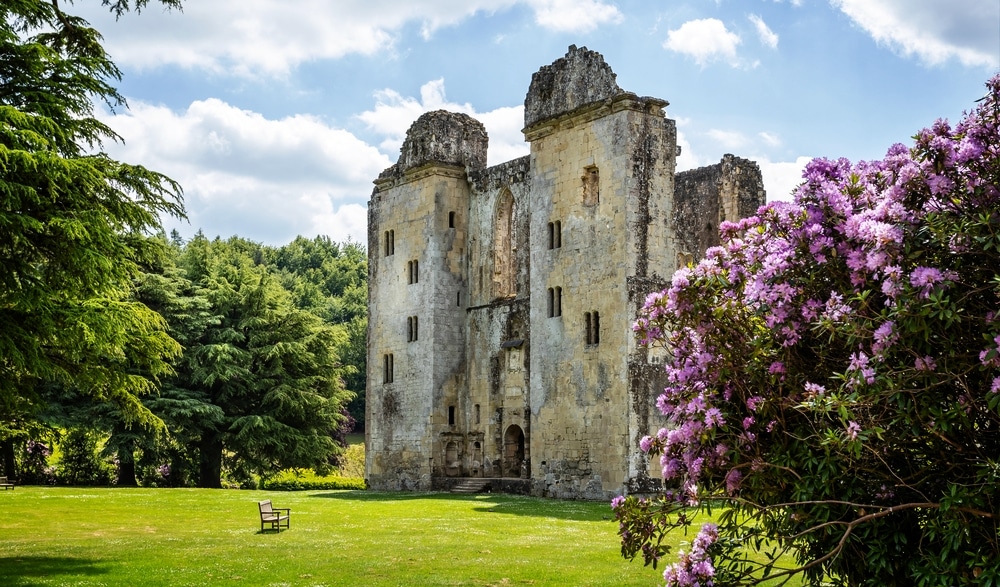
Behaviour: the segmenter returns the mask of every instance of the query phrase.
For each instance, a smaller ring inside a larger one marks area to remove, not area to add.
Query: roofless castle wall
[[[638,440],[661,425],[654,401],[664,383],[657,358],[636,343],[630,328],[647,293],[665,286],[674,270],[718,242],[718,223],[754,213],[765,197],[757,164],[727,154],[718,165],[676,174],[676,124],[665,116],[666,101],[625,92],[601,54],[571,45],[568,54],[534,73],[525,102],[525,138],[530,144],[530,155],[491,167],[485,167],[488,140],[483,124],[466,115],[440,111],[423,114],[409,129],[398,162],[378,176],[369,206],[369,305],[366,476],[371,488],[386,490],[446,489],[469,477],[500,490],[564,498],[604,499],[623,492],[647,490],[657,485],[659,476],[639,450]]]

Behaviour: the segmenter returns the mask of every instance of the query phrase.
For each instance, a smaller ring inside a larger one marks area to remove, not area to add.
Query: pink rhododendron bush
[[[753,585],[766,578],[801,580],[810,585],[1000,585],[1000,186],[1000,79],[988,81],[988,95],[955,127],[942,120],[918,134],[912,147],[892,145],[883,161],[853,163],[819,158],[808,165],[792,202],[772,202],[747,219],[722,225],[722,246],[711,249],[698,265],[677,271],[668,289],[650,295],[634,328],[644,345],[665,345],[668,382],[657,403],[670,424],[641,444],[661,465],[668,492],[655,498],[619,497],[612,504],[620,524],[623,555],[663,568],[666,585]],[[673,553],[663,542],[665,533],[686,531],[685,546]],[[694,524],[695,515],[707,509],[718,524]]]

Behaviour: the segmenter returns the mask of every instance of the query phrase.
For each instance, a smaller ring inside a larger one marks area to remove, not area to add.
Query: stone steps
[[[450,491],[451,493],[458,494],[470,494],[481,493],[489,487],[490,483],[488,480],[469,478],[458,482]]]

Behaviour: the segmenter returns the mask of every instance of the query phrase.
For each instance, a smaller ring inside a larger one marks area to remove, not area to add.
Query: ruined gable
[[[623,93],[616,83],[616,75],[605,62],[601,54],[590,50],[585,47],[579,49],[573,44],[565,56],[542,68],[533,75],[525,101],[525,128],[530,127],[540,121],[567,113],[585,105],[606,100]]]

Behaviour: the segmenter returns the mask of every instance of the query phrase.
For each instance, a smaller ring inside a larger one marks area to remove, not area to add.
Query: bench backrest
[[[269,514],[273,513],[272,504],[271,500],[265,500],[259,502],[259,509],[261,514]]]

